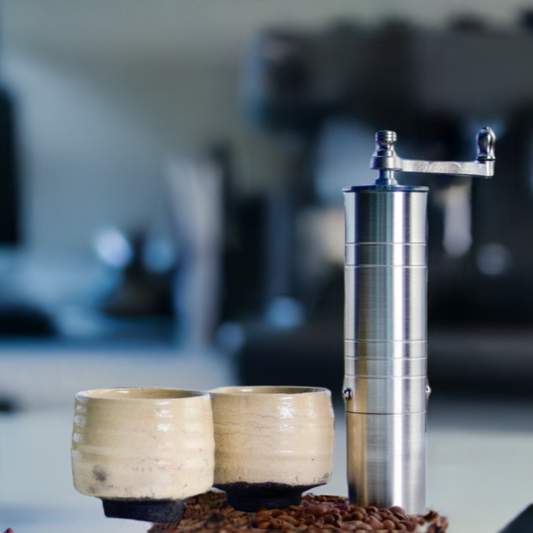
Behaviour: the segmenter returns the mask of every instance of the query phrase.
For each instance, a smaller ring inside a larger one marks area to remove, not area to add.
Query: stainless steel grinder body
[[[409,171],[491,176],[494,168],[494,134],[486,127],[478,136],[478,157],[475,162],[451,163],[402,160],[393,152],[396,135],[392,132],[380,132],[376,135],[377,149],[370,165],[381,173],[373,186],[345,188],[346,243],[345,256],[345,377],[343,393],[346,405],[348,468],[348,478],[350,502],[381,507],[401,506],[410,514],[424,513],[426,506],[426,408],[429,391],[427,385],[427,264],[427,188],[400,186],[393,177],[393,171]]]
[[[385,507],[400,505],[410,512],[419,513],[425,509],[426,423],[426,214],[427,188],[370,186],[344,190],[346,213],[345,288],[345,388],[354,392],[346,402],[349,453],[348,472],[350,499],[366,505]]]

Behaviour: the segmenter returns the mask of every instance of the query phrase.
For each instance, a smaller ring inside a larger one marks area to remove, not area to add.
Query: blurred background
[[[91,0],[2,0],[0,7],[0,509],[0,527],[21,524],[16,531],[66,530],[87,506],[86,524],[98,515],[100,532],[134,527],[102,520],[92,500],[76,494],[70,484],[68,451],[73,397],[78,390],[115,386],[154,385],[205,389],[237,383],[327,386],[334,392],[338,429],[335,483],[323,491],[345,494],[343,412],[340,397],[343,375],[343,286],[344,222],[342,186],[370,184],[376,177],[369,167],[377,129],[395,129],[400,156],[421,159],[474,159],[476,130],[487,124],[496,131],[496,177],[489,182],[447,177],[401,176],[402,183],[429,185],[429,379],[434,391],[430,405],[430,503],[457,521],[453,531],[496,531],[533,498],[531,450],[533,443],[533,94],[533,5],[523,1],[319,0],[202,0]]]

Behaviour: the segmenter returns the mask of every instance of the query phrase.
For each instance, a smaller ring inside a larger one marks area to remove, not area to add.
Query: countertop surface
[[[11,413],[0,413],[0,531],[11,527],[17,533],[93,533],[146,532],[150,524],[105,518],[100,501],[77,493],[72,486],[70,455],[74,392],[87,388],[143,384],[205,389],[236,383],[232,359],[205,355],[173,355],[150,351],[126,357],[108,353],[48,354],[21,356],[17,353],[0,354],[0,393],[21,388],[19,403],[24,409]],[[533,402],[529,400],[447,396],[441,398],[436,390],[429,403],[428,504],[450,518],[451,533],[496,533],[533,501]],[[337,409],[334,472],[332,482],[314,492],[346,495],[345,423],[343,409]]]
[[[72,486],[69,454],[72,412],[69,408],[0,415],[0,528],[12,527],[16,533],[61,533],[65,532],[92,533],[145,532],[149,524],[123,520],[105,519],[99,500],[78,494]],[[478,413],[478,423],[452,427],[447,423],[430,423],[429,438],[429,504],[450,518],[450,531],[456,533],[496,533],[533,500],[533,432],[518,428],[501,431],[483,423],[483,416],[490,418],[490,413]],[[345,471],[345,428],[342,413],[337,412],[336,450],[333,481],[314,492],[346,494]],[[481,405],[463,409],[459,404],[446,406],[443,402],[436,410],[448,410],[448,415],[455,411],[457,417],[464,420],[482,409]],[[528,415],[524,407],[517,410],[509,405],[509,416],[513,418]],[[500,407],[498,416],[505,415],[505,409]]]

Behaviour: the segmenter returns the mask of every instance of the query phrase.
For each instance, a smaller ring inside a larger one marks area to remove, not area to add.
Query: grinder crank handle
[[[376,133],[376,150],[371,160],[371,168],[380,171],[380,177],[375,184],[391,185],[395,183],[392,177],[392,171],[446,174],[462,176],[471,176],[485,178],[491,178],[494,174],[495,153],[494,148],[496,138],[492,129],[484,126],[477,135],[478,154],[475,161],[465,162],[426,161],[403,159],[397,156],[394,147],[397,137],[396,133],[392,131],[380,131]]]

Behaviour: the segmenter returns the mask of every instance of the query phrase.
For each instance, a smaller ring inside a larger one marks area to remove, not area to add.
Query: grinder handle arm
[[[376,133],[376,150],[371,160],[371,168],[380,171],[380,176],[375,184],[390,185],[395,184],[392,175],[392,171],[429,173],[489,178],[494,175],[495,152],[494,147],[496,138],[492,129],[484,126],[477,135],[478,154],[475,161],[465,162],[426,161],[403,159],[396,155],[394,145],[397,139],[396,133],[391,131],[380,131]]]

